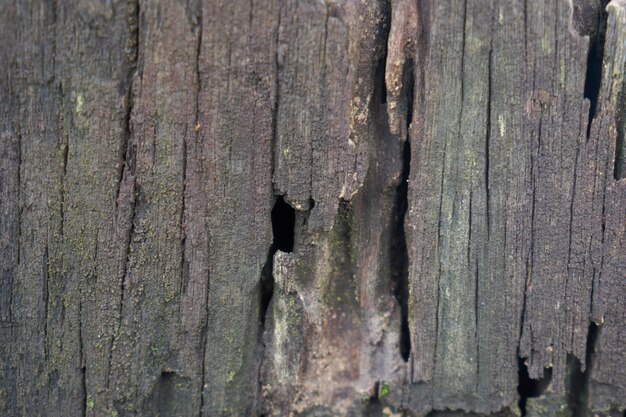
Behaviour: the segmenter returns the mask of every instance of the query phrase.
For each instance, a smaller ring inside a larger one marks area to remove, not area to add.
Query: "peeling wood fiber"
[[[111,0],[5,0],[0,7],[0,415],[13,416],[502,416],[623,416],[626,403],[626,0],[422,0]]]

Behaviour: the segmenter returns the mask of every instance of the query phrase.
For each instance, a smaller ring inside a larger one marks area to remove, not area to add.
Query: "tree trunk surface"
[[[521,416],[623,416],[626,398],[626,0],[310,0],[2,0],[0,6],[0,414],[4,416]]]

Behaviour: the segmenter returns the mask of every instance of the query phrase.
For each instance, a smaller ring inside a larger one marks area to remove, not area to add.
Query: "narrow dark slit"
[[[271,217],[273,237],[273,241],[268,251],[267,259],[261,271],[259,321],[264,328],[268,308],[272,298],[274,290],[273,263],[273,258],[277,250],[285,252],[292,252],[294,244],[295,216],[295,211],[289,204],[285,202],[283,196],[278,196],[271,212]]]
[[[614,178],[616,180],[620,180],[626,177],[626,145],[625,141],[626,129],[626,111],[617,111],[616,116],[616,126],[617,134],[615,155]],[[618,96],[617,109],[626,109],[626,87],[623,87]]]
[[[83,328],[83,323],[82,302],[79,302],[79,324],[78,333],[79,355],[79,362],[81,365],[80,371],[81,379],[81,415],[86,417],[87,411],[87,395],[86,372],[86,368],[84,355]]]
[[[518,404],[522,417],[527,415],[527,402],[529,398],[536,398],[542,395],[551,383],[552,373],[552,368],[544,368],[543,378],[537,380],[530,378],[527,367],[523,358],[518,358],[518,393],[520,397]]]
[[[273,256],[275,252],[272,245],[268,254],[267,260],[262,269],[260,285],[260,297],[259,320],[262,329],[264,329],[267,312],[274,290],[274,279],[272,271],[273,269]]]
[[[403,151],[403,167],[401,180],[397,188],[392,220],[393,233],[390,248],[390,267],[394,295],[399,303],[401,311],[400,346],[400,352],[404,361],[408,362],[411,349],[411,340],[408,319],[408,254],[404,224],[405,216],[408,206],[408,180],[410,168],[410,143],[408,139],[404,142]]]
[[[81,395],[81,411],[83,417],[87,414],[87,398],[86,377],[86,367],[82,366],[84,367],[81,367]]]
[[[408,182],[410,170],[411,150],[408,132],[412,118],[414,86],[413,64],[412,60],[406,60],[403,69],[403,86],[405,86],[401,100],[405,106],[405,126],[407,134],[402,145],[402,169],[400,181],[396,189],[394,205],[392,213],[392,236],[390,244],[390,266],[392,287],[394,295],[400,307],[401,318],[400,327],[400,354],[404,361],[408,362],[411,350],[411,339],[408,318],[408,299],[409,295],[408,278],[408,254],[405,230],[405,218],[408,207]]]
[[[590,100],[587,130],[587,140],[590,136],[592,123],[593,119],[596,115],[599,95],[601,84],[603,58],[607,17],[606,6],[609,0],[599,0],[599,9],[597,13],[595,31],[591,33],[590,44],[587,60],[587,66],[584,90],[584,97]]]
[[[376,70],[375,75],[375,83],[374,90],[379,99],[380,104],[387,104],[387,91],[385,79],[385,69],[387,57],[387,50],[385,46],[383,56],[379,59]]]

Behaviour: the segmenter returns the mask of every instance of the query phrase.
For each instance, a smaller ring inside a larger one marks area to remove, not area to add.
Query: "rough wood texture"
[[[111,0],[7,0],[0,2],[0,412],[1,416],[329,416],[622,416],[626,408],[626,0],[576,0],[422,0]]]

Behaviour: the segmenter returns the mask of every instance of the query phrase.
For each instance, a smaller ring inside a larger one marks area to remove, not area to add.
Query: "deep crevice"
[[[530,378],[528,370],[523,358],[518,358],[518,389],[519,399],[518,404],[522,417],[527,416],[527,410],[526,408],[528,399],[540,397],[550,385],[552,377],[552,368],[544,368],[543,378],[537,380]]]
[[[259,321],[264,329],[266,316],[274,291],[273,260],[276,251],[289,252],[293,252],[294,242],[295,220],[295,209],[285,202],[283,196],[278,196],[271,212],[271,217],[273,240],[268,251],[267,259],[262,268],[260,286],[260,298]]]
[[[122,93],[124,94],[124,118],[122,122],[122,143],[119,149],[119,155],[120,163],[118,168],[118,172],[116,198],[116,209],[122,182],[124,178],[124,172],[127,167],[131,175],[134,174],[134,163],[135,149],[129,145],[132,133],[131,128],[131,118],[134,104],[133,89],[133,80],[138,67],[139,47],[140,38],[139,27],[140,12],[139,5],[139,1],[132,1],[128,3],[127,18],[127,23],[129,32],[127,41],[126,54],[128,60],[126,78],[121,84]]]
[[[383,51],[382,56],[378,61],[374,79],[374,88],[375,96],[379,97],[379,103],[383,105],[387,103],[387,91],[385,79],[385,75],[387,55],[387,50],[386,45]]]
[[[585,361],[582,365],[579,359],[572,355],[567,355],[567,364],[569,372],[568,390],[568,394],[567,398],[568,406],[572,413],[572,417],[583,417],[589,415],[589,406],[588,402],[589,386],[589,380],[592,368],[593,355],[595,352],[595,346],[599,332],[599,326],[591,322],[588,329],[586,345]]]
[[[272,244],[269,250],[266,261],[262,268],[261,275],[260,286],[259,317],[259,321],[261,328],[260,336],[261,336],[265,327],[266,316],[274,291],[275,282],[273,274],[273,258],[276,251],[273,244]]]
[[[572,414],[572,417],[581,417],[586,414],[581,410],[585,410],[587,405],[586,388],[585,380],[587,372],[583,372],[580,360],[571,354],[568,354],[566,361],[568,372],[567,401],[568,407]]]
[[[390,267],[392,283],[394,291],[394,295],[400,305],[401,315],[400,338],[400,352],[404,361],[408,362],[411,349],[411,340],[408,319],[408,298],[409,294],[408,277],[408,253],[405,230],[405,217],[408,206],[408,181],[410,169],[410,161],[411,153],[410,142],[407,138],[404,143],[403,148],[403,163],[401,180],[396,190],[396,197],[392,214],[392,235],[390,249]]]
[[[394,295],[400,307],[401,318],[400,323],[400,354],[404,361],[408,362],[411,350],[411,339],[408,318],[408,300],[409,296],[408,273],[409,264],[405,228],[405,219],[408,206],[408,183],[410,171],[411,147],[408,131],[413,117],[414,95],[414,85],[415,81],[413,60],[409,58],[404,62],[402,70],[402,87],[401,95],[398,99],[402,112],[405,112],[404,119],[406,136],[402,138],[402,169],[399,183],[396,188],[394,204],[391,215],[391,236],[389,258],[390,265],[391,283]],[[375,90],[380,97],[380,103],[385,104],[387,100],[387,93],[385,79],[385,65],[387,58],[387,44],[385,41],[381,59],[378,66],[375,77],[377,84]],[[386,39],[389,30],[387,29]]]
[[[259,352],[260,358],[258,372],[259,372],[258,379],[259,388],[262,384],[262,374],[265,346],[264,336],[266,327],[266,320],[270,304],[274,295],[275,281],[273,273],[273,264],[274,256],[278,250],[285,252],[292,252],[294,245],[294,238],[296,214],[295,209],[285,202],[283,196],[278,196],[275,201],[271,213],[271,220],[273,239],[269,248],[266,261],[262,267],[259,288],[259,315],[258,319],[259,325],[258,341],[260,348]],[[311,209],[314,203],[311,199]],[[256,395],[261,395],[260,392]]]
[[[606,8],[609,0],[598,0],[598,11],[595,17],[595,28],[590,31],[590,40],[587,61],[587,66],[584,90],[584,97],[588,99],[590,103],[589,109],[587,131],[587,141],[590,136],[593,119],[596,115],[599,95],[601,85],[602,69],[607,18],[608,14]]]
[[[385,81],[385,75],[387,59],[387,44],[385,43],[383,48],[382,55],[378,61],[376,65],[376,71],[374,71],[374,97],[378,97],[378,102],[381,104],[387,104],[387,84]],[[382,29],[386,32],[385,35],[385,40],[389,34],[389,27]]]
[[[389,0],[387,0],[382,7],[381,13],[381,18],[378,24],[379,37],[380,41],[380,50],[374,74],[373,83],[373,89],[374,95],[377,99],[376,102],[382,105],[386,104],[388,94],[386,82],[386,66],[388,54],[388,48],[389,36],[391,29],[391,4]],[[382,111],[386,112],[385,106],[380,106]]]

